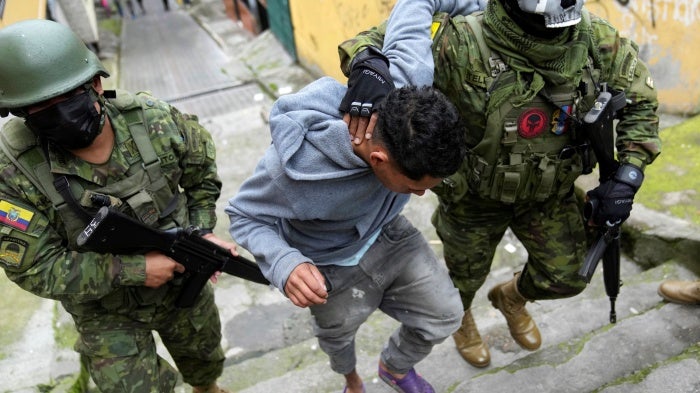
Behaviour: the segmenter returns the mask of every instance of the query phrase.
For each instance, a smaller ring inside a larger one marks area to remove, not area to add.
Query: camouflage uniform
[[[6,150],[0,150],[1,177],[0,185],[0,263],[10,279],[24,289],[39,296],[58,300],[72,316],[79,334],[76,350],[88,358],[91,375],[102,392],[167,392],[173,390],[177,379],[177,371],[157,355],[152,330],[157,331],[187,383],[195,386],[213,383],[222,372],[224,356],[220,343],[221,337],[220,321],[211,286],[207,284],[193,308],[179,309],[173,305],[181,289],[182,276],[156,289],[145,287],[145,259],[143,255],[110,255],[79,251],[75,241],[84,223],[60,203],[52,184],[36,180],[57,175],[66,175],[75,199],[88,211],[96,211],[91,195],[109,196],[112,205],[152,226],[164,229],[192,224],[208,230],[216,226],[215,203],[220,193],[221,184],[215,162],[215,148],[210,134],[199,125],[196,117],[180,113],[177,109],[144,93],[136,95],[120,91],[115,100],[106,100],[105,107],[115,134],[115,146],[109,161],[101,165],[90,165],[55,145],[47,145],[48,160],[44,160],[42,148],[20,118],[11,119],[2,129]],[[144,145],[152,146],[155,157],[144,161]],[[16,161],[34,170],[35,179],[17,166]]]
[[[455,284],[460,290],[465,309],[469,308],[476,292],[487,277],[495,250],[506,229],[510,227],[528,251],[528,262],[519,278],[518,289],[524,298],[531,300],[570,297],[582,291],[586,284],[577,275],[587,247],[585,228],[573,190],[574,180],[583,173],[582,147],[576,136],[577,126],[592,105],[603,82],[610,88],[625,91],[628,101],[618,122],[616,144],[619,161],[643,168],[654,160],[660,151],[656,92],[646,66],[639,58],[637,45],[624,38],[606,21],[583,10],[584,20],[558,41],[539,47],[522,34],[504,39],[499,23],[507,19],[499,1],[491,1],[485,12],[466,16],[435,15],[433,26],[434,85],[447,95],[458,108],[465,122],[469,152],[460,170],[435,189],[440,201],[432,220],[444,245],[444,256]],[[386,23],[341,44],[339,48],[343,70],[348,76],[352,57],[366,46],[382,47]],[[556,50],[560,56],[548,59],[549,51]]]

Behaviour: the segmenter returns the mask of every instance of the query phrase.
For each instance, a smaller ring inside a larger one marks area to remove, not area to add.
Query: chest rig
[[[6,133],[0,139],[0,145],[11,160],[49,201],[60,217],[70,249],[77,249],[76,238],[101,206],[112,206],[138,219],[149,226],[167,227],[187,223],[184,197],[179,196],[177,185],[178,176],[173,183],[164,175],[159,154],[149,136],[147,122],[148,117],[161,119],[170,117],[153,100],[121,91],[119,96],[109,102],[124,119],[128,127],[128,133],[119,133],[115,128],[115,135],[127,140],[116,140],[112,157],[119,153],[123,158],[125,146],[136,146],[135,152],[125,161],[126,172],[118,173],[111,168],[105,176],[106,180],[100,184],[86,180],[86,174],[81,170],[79,176],[51,172],[48,149],[39,144],[34,134],[20,121],[15,122],[14,126],[6,128]],[[173,220],[161,220],[166,217]]]
[[[496,105],[489,98],[517,83],[515,74],[501,58],[499,54],[490,49],[485,42],[482,33],[482,12],[467,16],[461,17],[450,24],[451,32],[447,29],[439,30],[434,38],[436,52],[436,62],[446,60],[437,58],[446,52],[445,45],[454,46],[446,50],[472,56],[472,61],[463,60],[459,67],[469,69],[460,76],[459,88],[451,79],[453,87],[446,87],[447,94],[460,110],[466,126],[468,145],[467,157],[459,171],[445,180],[436,192],[447,202],[458,200],[468,192],[482,198],[507,203],[542,201],[555,196],[561,197],[571,192],[575,179],[583,173],[587,154],[586,147],[577,134],[577,125],[595,101],[600,70],[594,68],[590,55],[578,81],[556,86],[548,84],[524,104],[516,104],[509,98]],[[439,34],[452,34],[463,38],[442,38]],[[469,48],[454,48],[455,45],[473,46]],[[590,23],[586,19],[580,23]],[[471,37],[469,42],[463,37]]]

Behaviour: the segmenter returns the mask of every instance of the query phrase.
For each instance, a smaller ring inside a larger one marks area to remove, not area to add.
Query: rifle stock
[[[268,280],[263,276],[257,264],[240,256],[233,256],[230,251],[201,237],[198,228],[194,227],[161,230],[147,226],[128,216],[108,207],[102,207],[78,237],[77,241],[78,245],[88,250],[101,253],[124,254],[141,254],[156,250],[170,257],[185,267],[187,277],[180,295],[176,303],[180,307],[191,307],[207,281],[215,272],[220,271],[260,284],[269,284]]]

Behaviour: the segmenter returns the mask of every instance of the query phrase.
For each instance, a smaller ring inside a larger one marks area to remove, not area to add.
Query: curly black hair
[[[379,105],[377,123],[373,136],[385,147],[404,175],[413,180],[419,180],[427,175],[438,178],[449,176],[459,168],[466,153],[465,130],[460,117],[455,107],[444,94],[431,87],[406,86],[392,90]]]

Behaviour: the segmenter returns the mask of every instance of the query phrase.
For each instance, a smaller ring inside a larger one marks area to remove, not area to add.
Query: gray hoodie
[[[331,78],[327,77],[315,81],[296,93],[281,97],[273,106],[270,115],[272,143],[258,164],[253,175],[242,184],[237,195],[231,199],[225,210],[231,219],[230,233],[236,242],[253,254],[263,273],[277,288],[283,289],[289,275],[298,264],[309,261],[318,265],[332,264],[348,259],[357,253],[381,227],[397,216],[409,199],[409,195],[390,192],[376,177],[367,163],[354,154],[347,127],[338,108],[347,88]]]

